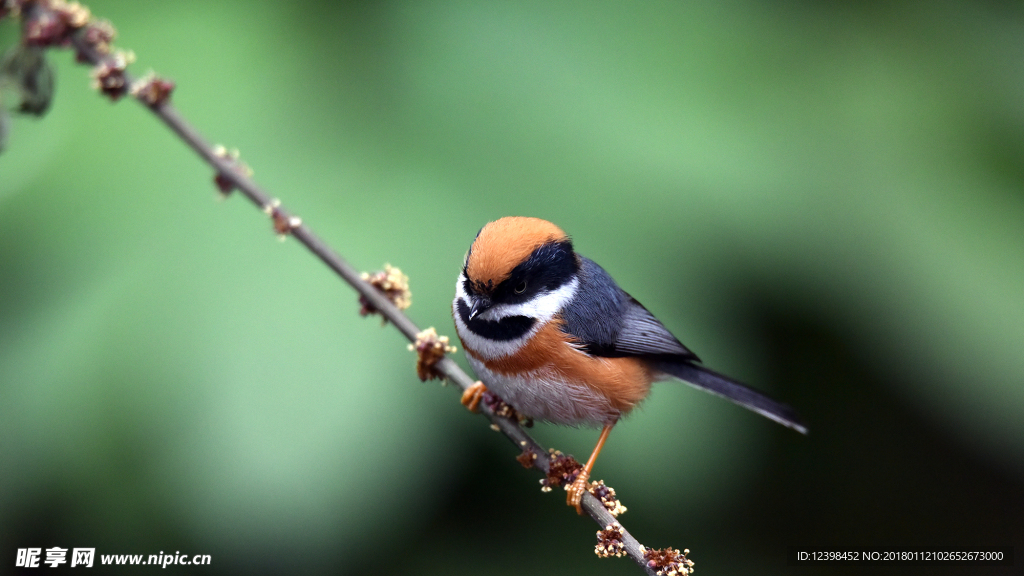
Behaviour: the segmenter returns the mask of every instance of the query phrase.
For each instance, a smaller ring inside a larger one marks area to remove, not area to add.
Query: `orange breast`
[[[557,317],[541,328],[517,353],[501,358],[485,361],[466,347],[467,353],[483,363],[488,370],[505,375],[522,375],[526,373],[548,373],[566,381],[582,383],[607,399],[613,408],[625,414],[644,399],[649,392],[653,378],[644,361],[631,357],[609,358],[588,355],[574,346],[561,329],[561,320]]]

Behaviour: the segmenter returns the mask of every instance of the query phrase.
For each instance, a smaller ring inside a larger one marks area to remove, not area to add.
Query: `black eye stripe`
[[[495,301],[517,303],[528,300],[540,292],[555,290],[572,279],[578,271],[579,264],[573,250],[571,241],[565,240],[556,242],[550,242],[539,247],[523,262],[514,268],[507,279],[496,288]],[[521,292],[516,289],[523,283],[527,284]]]

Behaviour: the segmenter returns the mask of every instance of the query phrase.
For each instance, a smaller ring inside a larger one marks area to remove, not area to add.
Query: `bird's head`
[[[454,311],[468,328],[482,327],[479,322],[508,324],[510,329],[548,320],[570,300],[575,292],[580,264],[569,237],[557,226],[542,219],[523,217],[507,217],[489,223],[481,229],[471,246],[457,284]]]

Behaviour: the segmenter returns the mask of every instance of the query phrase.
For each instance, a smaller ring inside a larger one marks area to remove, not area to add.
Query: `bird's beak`
[[[476,298],[471,298],[471,306],[468,317],[470,321],[487,310],[493,305],[489,299],[481,297]]]

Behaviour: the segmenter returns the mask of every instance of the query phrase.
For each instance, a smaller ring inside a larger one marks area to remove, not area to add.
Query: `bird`
[[[484,393],[490,391],[528,418],[563,425],[602,428],[597,444],[573,483],[567,487],[567,504],[583,514],[580,504],[596,460],[615,424],[646,398],[654,381],[675,379],[724,398],[806,435],[807,427],[792,408],[726,376],[704,367],[697,355],[690,351],[644,306],[622,289],[602,266],[574,251],[572,239],[556,224],[534,217],[506,217],[487,223],[474,238],[457,279],[452,311],[457,332],[469,361],[480,380],[466,390],[461,402],[475,412]]]

